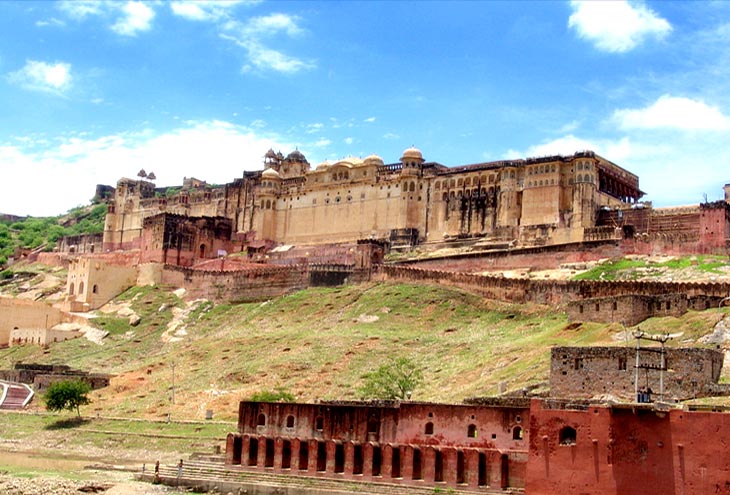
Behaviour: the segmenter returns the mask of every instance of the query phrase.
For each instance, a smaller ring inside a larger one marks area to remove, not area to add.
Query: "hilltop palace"
[[[399,163],[386,164],[376,155],[361,158],[348,158],[332,163],[322,163],[313,169],[302,153],[295,151],[286,156],[271,150],[265,155],[264,171],[244,172],[243,177],[225,185],[212,186],[195,179],[185,179],[182,188],[156,188],[151,181],[124,179],[119,181],[110,204],[104,234],[103,247],[106,251],[140,246],[147,219],[163,212],[190,217],[212,217],[220,219],[218,228],[231,228],[233,239],[243,242],[262,241],[277,244],[314,244],[351,242],[361,239],[384,239],[394,244],[416,245],[457,237],[480,237],[494,241],[518,242],[524,245],[542,245],[579,241],[596,226],[598,212],[602,206],[617,207],[636,202],[642,195],[637,176],[592,152],[563,156],[481,163],[451,168],[425,160],[419,149],[411,148],[404,151]],[[202,241],[191,250],[204,259],[211,246]]]

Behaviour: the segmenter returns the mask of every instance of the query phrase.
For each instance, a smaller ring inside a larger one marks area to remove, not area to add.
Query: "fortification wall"
[[[642,295],[636,294],[625,295],[593,298],[568,302],[566,310],[570,321],[619,322],[627,326],[632,326],[648,318],[658,316],[680,316],[686,312],[690,303],[687,297],[683,294]],[[692,300],[693,304],[704,306],[696,309],[705,309],[711,305],[701,303],[703,298],[705,303],[709,303],[711,299],[699,297]]]
[[[437,270],[430,270],[405,266],[383,265],[376,274],[377,279],[415,283],[423,283],[459,287],[478,293],[488,298],[519,303],[531,302],[541,304],[564,304],[579,299],[628,295],[634,294],[661,295],[669,293],[684,294],[689,298],[721,298],[730,293],[730,283],[614,281],[566,281],[515,279],[499,276]]]
[[[194,298],[205,298],[217,301],[230,301],[235,302],[261,300],[279,296],[308,286],[309,274],[307,267],[299,265],[291,266],[263,266],[256,268],[237,271],[216,271],[198,270],[170,265],[166,265],[162,272],[161,283],[170,286],[185,288],[189,297]]]
[[[529,495],[579,494],[624,495],[649,493],[698,495],[705,493],[726,493],[730,482],[730,463],[726,454],[727,446],[730,441],[730,414],[679,410],[663,411],[648,407],[612,408],[601,406],[592,406],[579,410],[547,408],[545,402],[534,400],[531,406],[531,436],[525,490]],[[574,441],[561,441],[561,436],[568,439],[570,433],[574,433]]]
[[[0,297],[0,345],[4,346],[9,344],[11,331],[16,328],[21,329],[48,329],[64,320],[63,313],[59,310],[51,306],[44,303],[27,300]]]

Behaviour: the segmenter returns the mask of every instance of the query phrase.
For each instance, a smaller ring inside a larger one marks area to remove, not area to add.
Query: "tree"
[[[87,395],[91,390],[91,386],[87,383],[80,380],[66,380],[53,383],[48,388],[45,395],[46,408],[51,411],[61,411],[65,409],[72,411],[75,409],[79,418],[80,418],[79,406],[90,404],[91,402]]]
[[[360,389],[360,393],[362,397],[367,399],[402,400],[409,399],[414,390],[422,383],[423,377],[423,373],[419,366],[409,359],[405,357],[401,357],[396,359],[392,359],[387,363],[381,366],[376,370],[364,375],[364,382]]]

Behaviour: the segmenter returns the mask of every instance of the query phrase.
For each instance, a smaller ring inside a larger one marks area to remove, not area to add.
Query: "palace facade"
[[[141,248],[146,219],[164,213],[188,217],[208,217],[230,220],[232,249],[275,244],[329,244],[355,242],[360,239],[385,239],[394,247],[436,242],[457,238],[476,238],[485,243],[537,246],[583,241],[586,236],[593,235],[601,208],[629,207],[642,196],[637,176],[593,152],[579,152],[572,155],[498,161],[451,167],[425,160],[419,149],[408,148],[397,163],[387,164],[377,155],[323,163],[313,168],[301,152],[295,151],[286,156],[271,150],[265,155],[263,171],[243,172],[242,177],[224,185],[213,185],[187,177],[180,187],[158,188],[149,180],[124,178],[119,181],[110,200],[103,241],[103,251]],[[202,237],[190,236],[174,240],[186,243],[183,250],[204,258],[217,256],[210,239],[218,237],[214,234]],[[158,248],[170,247],[172,241],[161,236]]]

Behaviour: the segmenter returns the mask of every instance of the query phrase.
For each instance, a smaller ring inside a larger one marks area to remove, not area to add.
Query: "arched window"
[[[471,423],[468,427],[467,436],[470,438],[476,438],[477,436],[477,429],[476,425],[472,424]]]
[[[322,431],[324,428],[324,421],[323,417],[319,416],[315,419],[315,429],[319,431]]]
[[[378,420],[375,418],[370,418],[368,421],[367,428],[367,432],[370,433],[377,433],[378,429]]]
[[[79,294],[83,295],[84,289],[84,282],[80,282],[79,287]]]
[[[257,426],[265,426],[266,424],[266,417],[264,413],[260,413],[257,418]]]
[[[522,427],[518,426],[514,426],[512,433],[512,436],[513,440],[522,440],[523,436],[523,432]]]
[[[286,427],[289,428],[293,428],[295,425],[295,419],[293,415],[289,415],[286,419]]]
[[[69,287],[69,293],[70,295],[74,295],[74,292],[75,288],[74,283],[71,283]]]
[[[576,430],[572,427],[566,426],[560,430],[559,435],[559,445],[576,445],[577,434]]]
[[[434,426],[432,422],[428,422],[427,424],[426,422],[424,433],[427,435],[433,435],[434,430]]]

